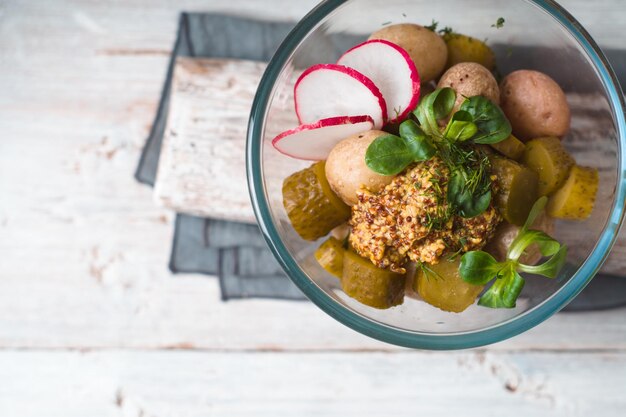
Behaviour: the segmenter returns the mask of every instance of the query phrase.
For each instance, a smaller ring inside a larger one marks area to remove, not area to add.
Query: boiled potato
[[[368,40],[377,39],[383,39],[398,45],[407,51],[418,70],[421,82],[426,82],[436,79],[444,70],[448,55],[446,44],[438,34],[417,24],[398,24],[385,27],[371,34]]]
[[[445,259],[434,265],[428,265],[418,266],[416,272],[416,278],[414,282],[415,289],[426,302],[442,310],[459,313],[463,311],[473,303],[482,290],[483,286],[470,284],[462,280],[459,273],[460,256],[451,261]]]
[[[283,197],[283,204],[293,228],[304,240],[315,240],[327,234],[334,228],[344,223],[350,217],[350,208],[343,203],[331,189],[325,175],[325,161],[320,161],[308,168],[291,175],[284,180],[282,189]]]
[[[367,259],[361,257],[352,251],[348,250],[344,253],[343,268],[343,272],[341,280],[343,290],[347,295],[368,306],[380,309],[385,309],[403,303],[405,284],[406,276],[379,268],[374,265]]]
[[[512,242],[516,238],[521,227],[507,222],[503,222],[497,228],[495,233],[483,250],[489,253],[500,262],[505,261],[508,250]],[[543,212],[535,221],[530,228],[536,230],[540,230],[551,236],[554,231],[554,220]],[[543,257],[537,246],[534,244],[529,246],[520,258],[520,262],[529,265],[534,265]]]
[[[533,138],[545,136],[556,136],[560,137],[566,134],[570,125],[570,110],[564,92],[556,82],[547,75],[537,71],[527,70],[518,70],[510,74],[503,79],[500,88],[502,109],[511,123],[514,135],[525,141]]]
[[[334,228],[331,232],[331,236],[340,241],[344,241],[349,235],[351,229],[348,223],[344,223]]]
[[[483,42],[477,39],[465,35],[454,33],[447,33],[443,37],[448,49],[448,57],[446,66],[449,68],[457,64],[464,62],[474,62],[479,64],[491,71],[495,66],[495,56],[492,50]]]
[[[510,135],[508,138],[500,142],[490,144],[491,147],[503,155],[509,158],[517,161],[521,159],[523,155],[525,150],[525,146],[523,142],[522,142],[513,135]]]
[[[497,82],[491,72],[483,66],[479,64],[471,62],[467,62],[457,64],[447,70],[442,76],[436,88],[450,87],[456,91],[457,96],[453,112],[458,110],[467,97],[478,96],[478,95],[486,97],[494,103],[499,105],[500,99],[500,94]]]
[[[550,195],[560,187],[566,180],[571,168],[575,163],[574,159],[563,147],[559,139],[555,137],[541,137],[527,142],[522,162],[539,175],[539,185],[538,190],[539,196]]]
[[[363,186],[373,192],[377,192],[392,181],[394,177],[380,175],[368,168],[365,162],[365,154],[369,145],[377,138],[389,133],[377,130],[370,131],[354,135],[339,142],[330,152],[326,162],[326,177],[332,189],[347,205],[353,205],[357,203],[357,191]]]
[[[343,268],[343,261],[345,250],[341,242],[337,238],[331,237],[323,243],[316,251],[314,255],[319,264],[329,273],[341,279]]]
[[[494,204],[504,219],[509,222],[516,225],[520,225],[524,224],[533,205],[537,199],[538,176],[535,172],[524,166],[514,161],[507,158],[496,156],[490,156],[492,175],[496,176],[498,191],[494,197]]]
[[[584,220],[590,216],[594,206],[599,181],[598,172],[596,169],[578,166],[574,165],[571,169],[569,176],[563,186],[558,190],[554,194],[550,199],[546,208],[548,214],[556,218],[574,220]]]

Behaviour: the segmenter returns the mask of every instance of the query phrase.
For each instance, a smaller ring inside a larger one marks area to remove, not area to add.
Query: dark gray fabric
[[[257,226],[197,217],[178,213],[175,223],[175,231],[169,265],[170,270],[175,273],[201,273],[219,276],[223,299],[254,297],[269,297],[295,299],[304,299],[303,295],[286,276],[267,247]],[[226,57],[268,61],[282,40],[292,28],[293,24],[260,21],[222,15],[195,13],[184,13],[180,16],[178,32],[162,93],[161,99],[153,125],[142,154],[135,176],[138,181],[150,185],[154,185],[169,106],[170,84],[176,56],[209,57]]]
[[[220,285],[223,299],[256,297],[261,298],[276,298],[296,300],[304,299],[303,295],[295,285],[285,276],[283,271],[275,262],[271,253],[264,248],[244,247],[223,249],[220,259]]]
[[[169,266],[170,270],[175,273],[201,273],[215,275],[219,274],[219,268],[220,248],[216,247],[210,246],[205,232],[206,228],[207,220],[203,218],[182,214],[178,214],[175,223],[175,232],[172,247]]]
[[[305,298],[286,276],[267,248],[257,226],[196,217],[180,214],[176,218],[175,232],[170,261],[170,268],[173,272],[202,273],[219,276],[223,299],[257,297],[300,299]],[[212,14],[184,13],[180,17],[178,32],[167,74],[158,111],[136,172],[137,181],[150,185],[154,184],[169,102],[169,89],[174,62],[177,56],[211,57],[227,57],[268,61],[293,24],[287,23],[265,22],[236,17]],[[594,279],[591,283],[566,309],[576,311],[615,307],[626,304],[626,279],[601,275]],[[348,49],[363,39],[358,37],[333,36],[316,39],[318,47],[296,64],[301,68],[320,62],[331,62],[340,52]],[[620,79],[622,86],[626,85],[626,50],[608,50],[607,54]],[[537,59],[543,61],[552,56],[552,52],[516,48],[505,52],[527,61]],[[504,71],[508,70],[505,63],[500,63]]]

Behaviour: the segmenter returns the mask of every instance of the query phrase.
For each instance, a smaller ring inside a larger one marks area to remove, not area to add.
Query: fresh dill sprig
[[[439,22],[432,19],[432,21],[430,25],[424,27],[427,29],[431,31],[436,32]]]
[[[502,28],[504,26],[505,20],[503,17],[499,17],[496,22],[497,23],[492,24],[491,27],[498,29]]]
[[[430,277],[434,277],[433,278],[438,280],[443,278],[441,275],[429,267],[426,263],[421,261],[417,261],[416,264],[416,268],[419,268],[421,272],[426,279],[430,279]]]

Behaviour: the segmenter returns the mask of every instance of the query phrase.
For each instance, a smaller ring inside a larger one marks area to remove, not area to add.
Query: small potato
[[[371,130],[366,132],[351,136],[338,143],[331,151],[327,159],[325,169],[327,179],[333,191],[347,204],[351,206],[357,203],[357,192],[363,185],[370,191],[377,192],[392,181],[395,176],[386,176],[375,173],[365,163],[365,154],[369,145],[377,138],[389,133],[377,130]]]
[[[405,49],[416,65],[422,83],[435,79],[441,74],[445,67],[448,55],[446,44],[438,34],[417,24],[398,24],[385,27],[371,34],[368,40],[377,39],[382,39],[396,44]]]
[[[439,81],[437,88],[450,87],[456,91],[457,96],[453,112],[458,110],[461,105],[466,98],[479,95],[486,97],[494,103],[499,105],[500,99],[500,93],[497,82],[489,70],[479,64],[471,62],[465,62],[453,66],[445,72]]]
[[[499,225],[494,236],[483,249],[485,251],[494,256],[497,260],[501,262],[505,260],[509,247],[518,234],[520,227],[503,221],[502,225]],[[535,221],[530,229],[541,230],[550,236],[554,231],[554,220],[543,212]],[[541,258],[541,254],[537,245],[531,245],[520,258],[520,262],[529,265],[535,265]]]
[[[570,110],[564,92],[554,80],[541,72],[529,70],[518,70],[505,77],[500,86],[502,109],[511,123],[514,135],[525,141],[536,137],[547,136],[554,136],[561,137],[568,132],[570,124]]]

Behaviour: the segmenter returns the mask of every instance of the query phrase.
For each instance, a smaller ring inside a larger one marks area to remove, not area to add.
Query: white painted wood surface
[[[221,303],[216,280],[196,275],[171,276],[166,268],[171,236],[171,213],[154,205],[150,189],[135,183],[132,175],[155,110],[180,9],[226,11],[264,18],[297,19],[313,6],[314,2],[188,0],[182,1],[16,0],[0,2],[0,285],[0,417],[45,416],[346,415],[380,414],[469,415],[623,415],[626,366],[626,309],[586,314],[560,314],[530,332],[482,351],[454,353],[430,353],[404,350],[373,341],[341,326],[308,303],[261,300]],[[605,46],[622,46],[626,10],[620,0],[596,2],[562,1]]]
[[[245,147],[249,114],[259,81],[266,67],[266,63],[243,60],[178,58],[175,66],[172,85],[170,106],[155,185],[154,196],[158,204],[175,211],[200,216],[251,223],[256,223],[248,192],[245,165]],[[277,109],[289,110],[277,113],[268,135],[272,136],[298,125],[297,117],[292,109],[293,97],[292,90],[298,75],[293,74],[290,79],[288,96],[276,103]],[[279,182],[292,173],[292,164],[278,163],[270,165],[266,180]]]
[[[41,416],[41,404],[49,404],[45,411],[45,417],[122,416],[321,416],[461,416],[476,415],[499,416],[577,416],[600,415],[604,417],[622,416],[626,403],[623,388],[626,384],[626,373],[615,372],[616,368],[626,366],[626,354],[612,352],[593,355],[561,352],[557,355],[532,352],[495,354],[487,352],[436,353],[406,352],[391,355],[384,353],[260,353],[111,351],[105,352],[30,352],[8,351],[0,357],[0,379],[13,383],[0,385],[0,413],[4,416]],[[590,394],[589,387],[595,383],[600,386]],[[24,401],[7,401],[7,398],[18,398]]]

